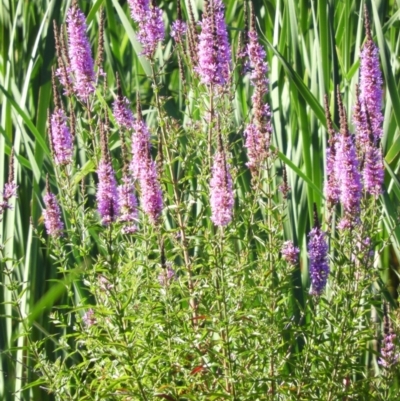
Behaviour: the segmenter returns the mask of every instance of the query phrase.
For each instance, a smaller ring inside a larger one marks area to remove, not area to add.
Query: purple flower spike
[[[247,67],[250,72],[251,83],[255,88],[252,96],[253,122],[246,127],[245,132],[245,148],[246,146],[249,161],[247,165],[251,170],[253,174],[257,174],[262,163],[268,156],[272,131],[271,116],[269,105],[265,103],[264,97],[268,91],[268,80],[266,76],[268,72],[268,65],[265,61],[266,54],[264,48],[258,43],[258,35],[255,29],[255,22],[252,17],[252,25],[248,35],[249,42],[246,48],[247,54],[249,59]]]
[[[358,162],[354,145],[353,138],[349,135],[341,135],[336,144],[335,173],[340,191],[340,200],[348,219],[354,222],[358,220],[360,209],[360,205],[362,194],[362,190],[361,177],[358,168]]]
[[[97,170],[99,183],[96,196],[98,207],[98,211],[101,217],[102,223],[104,225],[108,225],[113,222],[118,214],[118,201],[117,186],[114,171],[110,161],[103,158],[100,162]]]
[[[150,0],[128,0],[128,2],[131,12],[131,16],[134,21],[139,23],[140,22],[145,19],[150,9]]]
[[[384,178],[384,167],[381,149],[370,144],[366,148],[363,173],[363,177],[365,190],[376,198],[382,193],[382,186]]]
[[[89,308],[86,313],[83,315],[82,320],[86,327],[90,327],[96,324],[97,322],[97,318],[96,320],[94,312],[92,308]]]
[[[148,57],[152,57],[159,42],[164,39],[165,33],[161,9],[155,6],[150,7],[150,0],[128,0],[132,18],[138,23],[138,32],[137,37],[142,46],[143,50],[142,54]]]
[[[334,174],[339,186],[340,194],[340,199],[345,213],[345,217],[340,225],[341,228],[351,228],[354,224],[359,222],[360,205],[362,194],[362,189],[361,176],[359,170],[359,165],[353,139],[348,130],[347,118],[340,94],[338,92],[338,102],[340,118],[340,133],[335,142],[335,155]]]
[[[134,193],[134,186],[130,178],[126,176],[122,177],[123,184],[118,187],[118,203],[120,215],[119,216],[119,221],[123,223],[122,233],[126,234],[130,234],[136,232],[137,228],[136,224],[138,216],[137,205],[137,201],[136,197]]]
[[[169,285],[173,279],[176,279],[176,272],[171,268],[172,263],[168,262],[167,263],[167,267],[159,274],[158,279],[161,286],[165,287]]]
[[[172,23],[171,31],[171,35],[175,40],[178,43],[180,43],[187,30],[187,26],[185,22],[180,20],[177,20]]]
[[[202,30],[199,36],[198,52],[199,60],[196,70],[200,76],[202,83],[208,85],[223,85],[228,81],[230,72],[231,52],[226,25],[224,19],[224,6],[221,0],[210,0],[208,8],[205,12],[201,26]]]
[[[72,162],[73,144],[73,139],[69,129],[66,123],[67,119],[62,109],[57,109],[52,115],[50,120],[51,128],[50,132],[51,136],[51,141],[53,152],[54,157],[54,161],[56,165],[66,165]]]
[[[264,87],[265,93],[268,91],[268,81],[267,77],[268,69],[268,65],[265,61],[266,53],[262,45],[259,44],[258,39],[258,35],[256,31],[252,29],[248,34],[249,42],[247,46],[247,53],[249,57],[250,76],[252,84],[255,86],[259,86]]]
[[[68,39],[69,43],[68,48],[69,57],[71,61],[70,70],[74,75],[73,84],[74,90],[79,98],[83,101],[87,101],[88,97],[95,91],[95,82],[94,63],[89,40],[86,33],[87,27],[84,13],[76,6],[72,6],[67,13],[67,25]]]
[[[379,50],[373,41],[370,30],[368,17],[366,17],[367,40],[361,52],[360,59],[360,81],[359,85],[360,89],[360,101],[363,113],[368,113],[370,117],[372,130],[376,143],[382,136],[383,132],[382,128],[383,120],[382,108],[383,82],[379,61]]]
[[[393,333],[389,333],[384,336],[383,345],[381,349],[381,356],[378,360],[378,363],[385,368],[389,368],[394,365],[398,363],[399,358],[399,354],[395,352],[396,347],[395,346],[395,340],[397,336]]]
[[[130,129],[134,128],[134,117],[132,112],[130,109],[130,102],[126,97],[118,96],[113,105],[113,114],[115,119],[117,123],[121,128]]]
[[[45,206],[47,207],[43,210],[44,224],[45,222],[46,231],[49,236],[56,237],[62,235],[62,230],[65,228],[61,219],[61,212],[55,195],[48,191],[44,197]]]
[[[270,122],[268,120],[265,132],[263,133],[254,123],[248,124],[244,132],[245,140],[245,146],[247,150],[247,156],[249,160],[246,164],[250,169],[256,173],[259,169],[263,161],[267,158],[270,142],[270,136],[272,129]]]
[[[226,162],[223,151],[218,151],[214,157],[214,164],[212,170],[212,177],[210,183],[210,201],[212,214],[211,219],[216,226],[225,226],[232,220],[232,216],[234,203],[234,196],[232,186],[232,178],[229,170],[229,166]]]
[[[340,189],[336,178],[335,171],[335,151],[334,147],[327,147],[327,158],[326,173],[327,179],[325,183],[324,191],[328,204],[331,206],[339,202],[340,196]]]
[[[163,41],[165,35],[165,31],[162,16],[162,10],[157,7],[152,7],[149,14],[143,22],[139,24],[139,31],[137,37],[142,46],[142,54],[148,57],[152,57],[153,56],[159,42]]]
[[[317,296],[321,295],[326,285],[328,277],[330,271],[327,259],[328,246],[325,240],[325,234],[318,225],[311,230],[309,234],[309,239],[308,250],[310,262],[309,268],[311,284],[310,294]]]
[[[298,262],[298,256],[300,251],[298,247],[295,247],[292,241],[285,241],[283,245],[281,251],[283,259],[289,263],[295,266]]]
[[[18,186],[13,182],[8,182],[4,185],[4,189],[2,195],[3,195],[3,199],[1,203],[0,204],[0,214],[1,214],[5,211],[3,210],[12,209],[12,207],[10,203],[10,199],[14,197],[17,197],[17,190]]]
[[[327,148],[326,165],[326,179],[324,187],[324,191],[328,205],[330,207],[339,202],[340,196],[340,190],[335,172],[335,166],[336,152],[335,148],[338,136],[339,136],[337,132],[335,132],[329,108],[328,96],[325,94],[324,100],[325,110],[329,139],[328,141],[329,145]]]
[[[151,159],[149,155],[145,165],[144,164],[140,176],[139,180],[141,191],[141,206],[143,210],[149,217],[152,223],[157,223],[160,216],[163,208],[163,204],[162,193],[159,181],[155,162]]]
[[[144,121],[138,117],[134,125],[135,132],[132,136],[132,161],[130,165],[130,169],[132,172],[133,178],[139,180],[140,178],[140,173],[147,164],[147,160],[149,155],[150,149],[150,133]]]

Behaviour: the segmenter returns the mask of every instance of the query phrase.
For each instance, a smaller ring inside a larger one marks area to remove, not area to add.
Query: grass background
[[[338,114],[334,107],[334,88],[340,85],[348,112],[354,103],[355,85],[358,79],[359,54],[364,38],[362,11],[365,1],[325,0],[261,0],[253,1],[261,39],[266,48],[270,71],[270,102],[273,113],[274,143],[280,152],[279,159],[287,164],[289,183],[292,188],[286,238],[303,239],[310,226],[314,201],[320,209],[323,204],[323,178],[326,138],[323,95],[329,93],[334,119],[338,123]],[[24,290],[20,299],[20,306],[29,323],[34,325],[34,340],[51,333],[48,315],[53,304],[61,301],[65,286],[51,281],[57,275],[45,246],[35,237],[33,225],[42,228],[43,193],[46,173],[52,173],[46,126],[47,112],[52,105],[51,68],[55,62],[55,54],[52,21],[63,23],[70,2],[41,0],[0,0],[0,163],[3,167],[0,176],[0,189],[8,177],[7,167],[11,146],[15,149],[16,159],[15,172],[20,191],[13,211],[8,211],[0,226],[4,255],[15,260],[14,273]],[[379,47],[385,85],[384,132],[382,142],[385,158],[385,192],[379,199],[383,212],[382,235],[392,243],[380,260],[385,272],[382,278],[395,298],[398,279],[397,273],[400,256],[400,230],[398,226],[400,198],[399,165],[400,141],[399,52],[400,0],[371,0],[367,2],[373,27],[374,38]],[[121,76],[124,93],[133,101],[139,87],[148,104],[152,101],[152,92],[146,75],[150,72],[148,62],[138,55],[139,49],[125,1],[111,0],[79,1],[86,15],[93,49],[97,49],[99,13],[101,6],[105,11],[105,70],[110,88],[115,89],[116,72]],[[6,277],[2,275],[0,292],[1,313],[0,336],[0,399],[9,400],[25,399],[45,400],[51,398],[39,389],[20,390],[35,379],[32,362],[27,357],[27,342],[22,324],[16,318],[16,312],[8,303],[11,299]],[[178,96],[166,104],[167,112],[181,120],[176,111],[183,100],[180,92],[178,76],[172,62],[163,78],[165,88]],[[226,19],[233,42],[237,43],[238,33],[243,27],[243,2],[227,0],[226,5]],[[242,122],[248,111],[248,83],[237,87],[235,102],[236,140],[242,137]],[[176,17],[176,4],[171,1],[156,2],[163,8],[166,27]],[[173,46],[168,33],[159,60],[168,58]],[[237,189],[249,187],[249,175],[236,182]],[[202,1],[193,1],[196,19],[202,7]],[[305,284],[307,280],[307,270],[299,271]],[[184,15],[188,16],[186,4],[182,4]]]

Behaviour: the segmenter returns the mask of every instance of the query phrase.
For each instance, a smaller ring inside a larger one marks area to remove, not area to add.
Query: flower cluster
[[[294,246],[293,242],[291,241],[285,241],[282,247],[281,251],[283,259],[289,263],[295,266],[298,262],[298,256],[300,252],[299,248]]]
[[[149,217],[153,223],[157,222],[163,207],[162,193],[157,172],[156,163],[152,160],[150,152],[150,133],[145,123],[142,119],[139,103],[138,105],[138,114],[137,119],[134,125],[134,132],[132,136],[132,161],[130,167],[133,177],[139,181],[141,192],[141,206],[143,210]]]
[[[67,125],[67,119],[63,110],[59,108],[55,110],[51,117],[50,122],[50,136],[54,159],[55,165],[65,165],[71,163],[72,159],[73,147],[73,139],[70,131]]]
[[[115,220],[119,212],[117,185],[115,177],[115,173],[109,158],[103,156],[98,166],[97,172],[99,181],[96,196],[98,207],[98,211],[101,217],[102,225],[108,225]]]
[[[95,91],[95,81],[94,64],[90,44],[86,33],[87,27],[84,13],[74,4],[69,10],[67,16],[68,47],[70,62],[69,72],[73,75],[73,85],[76,95],[83,101],[87,101],[88,97]]]
[[[379,51],[372,39],[370,30],[367,26],[367,40],[361,52],[360,59],[360,80],[359,84],[360,90],[360,96],[361,110],[364,115],[368,114],[371,121],[371,126],[375,142],[381,139],[383,133],[382,126],[383,122],[382,105],[382,99],[383,93],[382,89],[383,81],[379,61]]]
[[[394,365],[398,363],[400,355],[396,351],[396,346],[395,341],[397,337],[393,330],[392,325],[388,313],[388,307],[386,303],[384,303],[384,332],[383,345],[380,351],[381,355],[377,362],[382,366],[388,369]]]
[[[129,100],[125,97],[118,95],[113,105],[113,114],[116,121],[119,127],[127,129],[133,129],[134,123],[134,117],[132,112],[130,109],[130,104]]]
[[[221,0],[210,0],[207,8],[204,13],[203,19],[201,23],[201,32],[199,36],[198,51],[198,65],[196,69],[203,84],[221,86],[227,83],[230,74],[231,52],[229,43],[227,30],[224,18],[224,6]]]
[[[328,246],[325,240],[325,234],[318,225],[310,231],[309,236],[308,251],[310,262],[309,268],[311,283],[310,293],[313,295],[321,295],[326,285],[328,277],[330,271],[328,262],[327,260]]]
[[[122,232],[125,234],[130,234],[136,232],[137,228],[136,224],[138,217],[137,204],[137,200],[134,191],[134,186],[131,179],[126,175],[122,178],[123,184],[118,187],[118,198],[119,220],[123,225]]]
[[[132,17],[138,24],[138,33],[137,37],[142,46],[143,54],[148,57],[152,57],[159,42],[163,40],[165,35],[165,31],[162,16],[162,11],[160,8],[150,4],[150,0],[129,0],[128,3],[130,7]]]
[[[61,219],[61,213],[60,208],[58,204],[56,196],[53,193],[49,192],[49,187],[45,196],[44,195],[44,200],[46,208],[43,211],[43,216],[47,234],[51,236],[56,237],[60,236],[63,229],[64,229],[64,225]]]
[[[249,61],[248,66],[250,73],[251,83],[255,88],[252,96],[253,114],[253,122],[248,124],[244,132],[245,140],[245,146],[247,149],[247,154],[249,161],[247,165],[253,173],[257,173],[263,161],[267,158],[270,145],[270,141],[272,132],[271,115],[269,105],[265,103],[264,97],[268,90],[268,80],[266,76],[268,72],[268,65],[265,59],[266,54],[264,48],[258,43],[258,35],[255,28],[254,15],[253,15],[251,28],[248,34],[247,54]]]
[[[225,226],[231,221],[232,217],[234,202],[234,197],[232,185],[232,178],[229,170],[229,166],[226,162],[224,151],[220,150],[214,155],[214,162],[212,170],[212,177],[210,183],[210,201],[212,213],[211,219],[216,226]]]
[[[176,278],[176,273],[172,268],[172,264],[170,263],[168,263],[166,268],[159,274],[158,279],[159,282],[161,286],[165,287],[169,285],[174,278]]]
[[[171,28],[171,35],[175,40],[177,43],[181,42],[181,41],[187,30],[187,26],[185,22],[181,20],[177,20],[173,22]]]

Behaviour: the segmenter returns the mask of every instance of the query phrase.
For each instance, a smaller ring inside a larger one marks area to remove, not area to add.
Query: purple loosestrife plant
[[[64,225],[61,219],[61,213],[59,205],[56,196],[52,193],[50,191],[49,185],[47,180],[46,193],[44,197],[45,207],[43,211],[44,223],[45,223],[46,231],[48,235],[53,237],[57,237],[61,236],[64,228]]]
[[[210,183],[210,201],[212,214],[211,219],[216,226],[226,226],[232,219],[234,201],[234,197],[232,185],[232,178],[229,169],[229,165],[227,164],[224,151],[221,149],[214,155],[214,163],[212,169],[212,177]]]
[[[225,85],[228,81],[230,73],[231,53],[226,25],[224,19],[224,6],[221,0],[210,0],[204,13],[201,25],[201,32],[199,36],[198,51],[198,65],[196,69],[202,83],[208,85],[215,85],[220,86]]]
[[[388,307],[386,303],[384,303],[384,334],[383,343],[380,352],[380,356],[378,360],[379,365],[383,366],[384,368],[389,369],[394,365],[398,363],[400,355],[396,351],[396,340],[397,336],[393,331],[392,325],[388,313]]]
[[[159,282],[161,286],[165,287],[169,285],[174,278],[176,278],[176,273],[172,268],[171,263],[167,262],[167,265],[165,269],[159,274],[158,279]]]
[[[181,42],[183,37],[186,33],[187,29],[187,26],[185,22],[181,20],[177,20],[173,22],[171,28],[171,35],[175,40],[178,44],[179,43]]]
[[[151,158],[150,153],[140,173],[139,182],[141,190],[141,206],[144,212],[148,215],[151,222],[153,223],[157,223],[161,214],[163,207],[162,191],[159,182],[156,164]]]
[[[125,97],[118,95],[116,99],[113,104],[113,114],[116,121],[119,127],[129,130],[129,129],[133,129],[134,125],[134,117],[132,112],[130,109],[130,104],[129,100]]]
[[[98,177],[98,186],[96,196],[98,211],[101,217],[101,221],[103,225],[107,226],[116,219],[119,212],[118,201],[118,195],[117,186],[114,169],[113,169],[109,153],[106,135],[104,129],[103,123],[100,123],[100,134],[102,158],[99,163],[97,171]]]
[[[136,22],[139,23],[145,19],[150,10],[150,0],[128,0],[129,8],[130,6],[131,15],[132,19]]]
[[[365,6],[365,26],[367,38],[360,55],[360,77],[359,81],[361,110],[364,114],[368,113],[375,144],[381,139],[383,133],[382,126],[383,122],[382,105],[382,99],[383,93],[382,89],[383,83],[379,60],[379,50],[373,41],[367,9]]]
[[[73,139],[70,131],[67,124],[67,119],[63,110],[58,107],[51,116],[50,121],[50,134],[51,144],[53,152],[54,162],[57,165],[66,165],[72,163],[73,147]]]
[[[338,135],[334,130],[328,103],[328,99],[326,94],[324,99],[325,107],[325,112],[327,123],[329,139],[328,142],[329,146],[327,147],[326,164],[326,178],[324,187],[324,191],[327,203],[331,207],[335,204],[339,202],[340,196],[340,190],[338,181],[336,176],[335,169],[336,150],[335,148],[337,140]]]
[[[89,40],[86,33],[87,27],[84,13],[74,4],[69,10],[67,16],[68,50],[70,61],[70,71],[73,76],[73,84],[74,90],[79,99],[86,102],[91,94],[95,92],[95,82],[94,63]]]
[[[146,124],[143,120],[141,114],[140,103],[138,102],[137,112],[138,116],[133,126],[134,130],[132,137],[132,160],[130,165],[130,169],[134,178],[138,180],[140,179],[140,173],[147,165],[147,160],[149,156],[150,152],[150,133]]]
[[[138,32],[137,37],[142,46],[142,54],[150,58],[154,55],[156,49],[159,42],[163,41],[165,34],[165,30],[162,15],[162,10],[154,4],[150,6],[150,1],[136,0],[130,0],[129,3],[132,18],[138,23]]]
[[[366,148],[365,153],[364,167],[362,172],[364,185],[365,190],[376,198],[382,193],[382,186],[384,178],[384,167],[382,155],[382,151],[379,147],[375,147],[373,144],[369,144]]]
[[[270,145],[270,141],[272,132],[271,115],[269,105],[265,103],[264,98],[268,91],[268,80],[266,76],[268,72],[268,65],[265,60],[266,54],[264,48],[258,43],[258,35],[256,31],[254,12],[252,16],[251,28],[248,34],[248,38],[247,53],[249,61],[248,65],[250,73],[251,83],[255,88],[252,96],[253,112],[253,122],[249,124],[244,131],[245,141],[245,145],[249,161],[247,165],[255,175],[258,172],[263,161],[267,158]]]
[[[299,248],[294,246],[293,242],[291,241],[285,241],[283,244],[281,251],[283,259],[287,262],[295,266],[298,262],[298,256],[300,252]]]
[[[139,181],[141,192],[141,206],[143,210],[149,217],[152,223],[156,223],[161,215],[163,206],[162,193],[157,172],[156,163],[152,160],[150,152],[150,133],[145,123],[142,118],[140,103],[139,98],[137,101],[137,118],[134,125],[134,132],[132,136],[132,159],[130,167],[133,177]]]
[[[116,184],[115,173],[109,157],[104,157],[100,160],[97,171],[99,181],[96,196],[99,214],[103,225],[108,225],[115,220],[119,212],[118,203],[117,182]]]
[[[14,152],[13,148],[10,155],[9,164],[9,174],[7,183],[5,183],[4,188],[2,194],[2,201],[0,204],[0,217],[4,212],[5,210],[13,208],[10,202],[11,198],[17,197],[17,190],[18,186],[16,184],[14,180]]]
[[[340,133],[335,145],[335,162],[334,166],[336,179],[339,185],[340,195],[340,200],[344,210],[345,214],[338,227],[344,229],[353,227],[359,221],[360,205],[362,194],[362,189],[361,176],[359,170],[359,166],[353,139],[348,130],[346,115],[339,92],[338,92],[338,98],[340,117]]]
[[[0,206],[0,214],[4,212],[3,211],[7,209],[11,209],[12,207],[10,203],[10,199],[16,197],[17,197],[17,185],[13,182],[8,182],[4,185],[4,189],[2,193],[3,199]]]
[[[122,231],[125,234],[129,234],[133,233],[137,231],[137,227],[136,223],[138,218],[137,204],[137,200],[134,191],[134,186],[131,179],[128,176],[124,175],[122,179],[123,184],[118,187],[118,200],[119,216],[118,220],[123,224]]]
[[[310,261],[309,268],[310,277],[311,283],[310,294],[317,296],[321,295],[325,288],[328,278],[330,270],[327,258],[328,250],[328,246],[325,239],[325,233],[321,229],[317,221],[317,225],[310,231],[309,235],[308,252]]]

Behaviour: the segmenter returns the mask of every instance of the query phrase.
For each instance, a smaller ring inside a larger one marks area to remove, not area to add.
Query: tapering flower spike
[[[149,0],[128,0],[132,18],[138,23],[138,32],[137,37],[142,46],[142,54],[148,57],[153,57],[158,44],[160,42],[164,39],[165,31],[162,16],[162,10],[153,3],[151,5]]]
[[[292,241],[285,241],[283,245],[281,250],[282,256],[284,260],[292,265],[296,265],[298,262],[298,256],[300,252],[299,248],[294,246],[294,245]]]
[[[178,43],[180,43],[185,35],[187,30],[187,26],[185,22],[183,21],[182,16],[182,11],[180,3],[180,0],[177,0],[177,20],[172,23],[171,30],[171,35],[175,40]]]
[[[309,235],[308,252],[310,261],[309,270],[311,283],[310,294],[317,296],[321,295],[325,288],[330,271],[329,267],[327,254],[328,252],[328,246],[325,239],[325,234],[321,229],[316,210],[314,210],[314,228],[310,231]]]
[[[365,190],[376,198],[382,193],[382,187],[384,179],[384,167],[382,151],[380,147],[375,145],[374,141],[374,137],[372,131],[371,122],[369,117],[369,113],[367,111],[366,115],[367,121],[369,142],[366,145],[364,153],[364,160],[362,173],[364,185]]]
[[[58,67],[53,75],[57,76],[61,83],[64,88],[64,93],[67,97],[73,94],[73,90],[71,78],[70,74],[71,70],[69,64],[69,59],[67,51],[64,45],[64,35],[60,34],[55,20],[53,20],[53,27]],[[55,88],[55,84],[53,84],[53,88]],[[52,93],[55,93],[54,89]]]
[[[149,217],[152,223],[157,223],[160,217],[163,207],[162,193],[158,176],[156,164],[149,155],[148,159],[147,159],[142,172],[141,172],[139,181],[141,190],[141,206],[143,210]]]
[[[142,117],[139,95],[137,97],[137,118],[134,123],[133,127],[134,131],[132,135],[132,161],[130,165],[130,169],[132,173],[134,179],[140,180],[140,173],[144,166],[146,166],[150,151],[150,133],[147,126]]]
[[[218,128],[219,142],[219,148],[214,157],[212,171],[212,175],[210,183],[210,201],[212,214],[211,215],[211,219],[216,226],[226,226],[232,219],[234,202],[234,198],[232,182],[232,178],[230,172],[230,167],[227,162],[225,153],[223,148],[221,134]]]
[[[74,3],[67,13],[68,51],[70,62],[70,72],[73,76],[73,87],[76,94],[81,101],[86,101],[95,90],[95,82],[94,63],[89,40],[86,33],[87,29],[85,15]]]
[[[379,364],[385,368],[389,369],[394,365],[398,363],[400,355],[396,351],[396,344],[395,344],[397,336],[393,331],[391,323],[388,315],[387,306],[384,302],[384,332],[383,345],[380,351],[381,356],[378,360],[378,364]]]
[[[4,213],[4,211],[8,209],[12,209],[10,201],[13,198],[17,197],[17,186],[14,179],[14,149],[12,148],[9,161],[9,172],[8,179],[7,183],[5,183],[2,195],[3,198],[0,204],[0,215]]]
[[[46,208],[43,210],[43,214],[46,231],[48,235],[53,237],[57,237],[61,236],[64,228],[64,225],[61,219],[61,211],[56,197],[50,190],[49,180],[47,176],[46,183],[46,193],[44,197],[44,200]]]
[[[364,113],[368,112],[370,121],[375,144],[381,139],[383,133],[382,126],[383,122],[382,105],[382,100],[383,92],[382,88],[383,84],[382,74],[379,61],[379,51],[372,38],[370,22],[366,5],[364,7],[364,17],[367,39],[361,52],[360,59],[360,77],[359,81],[360,91],[360,99],[362,110]]]
[[[118,194],[119,216],[118,220],[123,224],[122,231],[125,234],[129,234],[133,233],[137,231],[137,227],[136,223],[138,219],[137,200],[134,191],[134,186],[130,177],[124,175],[122,179],[123,184],[118,187]]]
[[[51,147],[53,152],[54,162],[57,165],[67,165],[72,162],[73,148],[73,139],[70,131],[67,124],[67,118],[64,112],[61,108],[57,108],[52,114],[50,118],[50,126],[49,124],[50,133]]]
[[[359,166],[353,139],[348,130],[348,126],[346,114],[339,91],[338,92],[338,101],[340,117],[340,134],[335,146],[335,173],[338,184],[339,182],[340,196],[340,200],[345,212],[345,216],[340,223],[339,227],[343,229],[352,227],[359,222],[360,205],[362,194],[362,189],[361,176],[359,172]]]
[[[258,43],[258,35],[256,30],[254,10],[251,8],[251,22],[248,37],[249,41],[247,46],[248,64],[250,71],[251,84],[255,87],[252,97],[253,121],[246,128],[244,132],[245,140],[245,144],[249,161],[247,165],[251,170],[253,174],[257,174],[263,161],[268,157],[269,150],[272,132],[271,115],[269,106],[265,101],[265,96],[268,91],[268,80],[266,76],[268,72],[268,65],[265,59],[266,54],[264,48]]]
[[[324,99],[325,107],[325,113],[327,122],[328,134],[329,136],[326,161],[327,159],[326,170],[326,175],[325,186],[324,190],[327,202],[329,207],[330,207],[339,202],[340,194],[340,190],[338,181],[335,172],[335,162],[336,152],[335,148],[337,140],[338,134],[334,131],[331,115],[329,109],[329,107],[327,95],[326,94]]]
[[[127,98],[122,96],[122,91],[118,75],[117,77],[117,84],[118,94],[116,99],[113,104],[113,114],[116,121],[119,127],[124,128],[128,130],[133,129],[134,125],[134,117],[132,112],[130,108],[130,103]]]
[[[121,141],[121,147],[124,163],[122,183],[118,188],[118,198],[119,216],[118,220],[123,224],[122,231],[125,234],[131,234],[137,231],[138,211],[137,206],[138,206],[133,180],[128,173],[128,165],[126,160],[127,156],[126,146],[123,134],[120,135]]]
[[[132,136],[132,161],[130,167],[133,177],[139,181],[141,192],[141,206],[143,210],[149,217],[152,223],[157,223],[161,214],[163,206],[162,193],[157,171],[156,164],[151,158],[150,149],[150,133],[142,117],[139,96],[137,99],[137,118],[134,127],[134,132]]]
[[[97,172],[99,181],[96,196],[98,211],[101,217],[102,224],[106,226],[110,225],[116,218],[119,212],[117,186],[114,169],[113,169],[108,149],[107,139],[104,130],[103,122],[100,126],[102,156],[98,166]]]
[[[226,25],[224,19],[224,6],[221,0],[211,0],[205,3],[205,10],[203,15],[203,19],[201,23],[201,34],[199,35],[198,52],[198,65],[196,69],[203,84],[221,86],[227,83],[230,74],[231,52]]]

